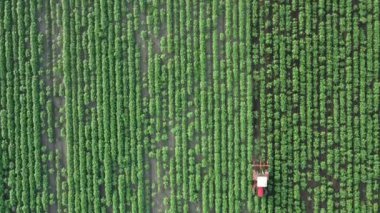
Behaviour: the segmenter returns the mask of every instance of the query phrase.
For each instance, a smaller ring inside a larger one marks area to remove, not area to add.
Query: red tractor
[[[253,190],[256,191],[257,191],[257,196],[260,198],[262,198],[266,193],[267,184],[269,179],[269,167],[268,163],[264,163],[259,162],[258,164],[253,163]]]

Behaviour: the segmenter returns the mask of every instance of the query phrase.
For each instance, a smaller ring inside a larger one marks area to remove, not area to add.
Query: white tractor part
[[[258,176],[257,179],[257,187],[267,187],[268,177],[264,176]]]

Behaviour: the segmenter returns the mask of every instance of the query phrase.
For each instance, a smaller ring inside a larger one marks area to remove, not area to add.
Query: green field
[[[380,212],[380,123],[380,0],[79,0],[0,0],[0,212],[236,212]],[[269,193],[263,198],[258,198],[252,188],[252,159],[268,161],[270,165]]]

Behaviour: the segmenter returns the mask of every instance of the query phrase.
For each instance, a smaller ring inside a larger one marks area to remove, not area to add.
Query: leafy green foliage
[[[269,0],[205,1],[178,0],[126,1],[117,0],[71,1],[15,1],[5,0],[0,3],[0,212],[150,212],[154,211],[183,212],[319,212],[379,212],[379,162],[380,32],[379,1],[326,0],[274,1]],[[252,188],[252,159],[269,161],[270,166],[269,195],[259,199]]]

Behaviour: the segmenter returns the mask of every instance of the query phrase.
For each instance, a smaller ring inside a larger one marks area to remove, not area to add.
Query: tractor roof
[[[267,185],[268,177],[264,176],[258,176],[257,179],[257,187],[267,187]]]

